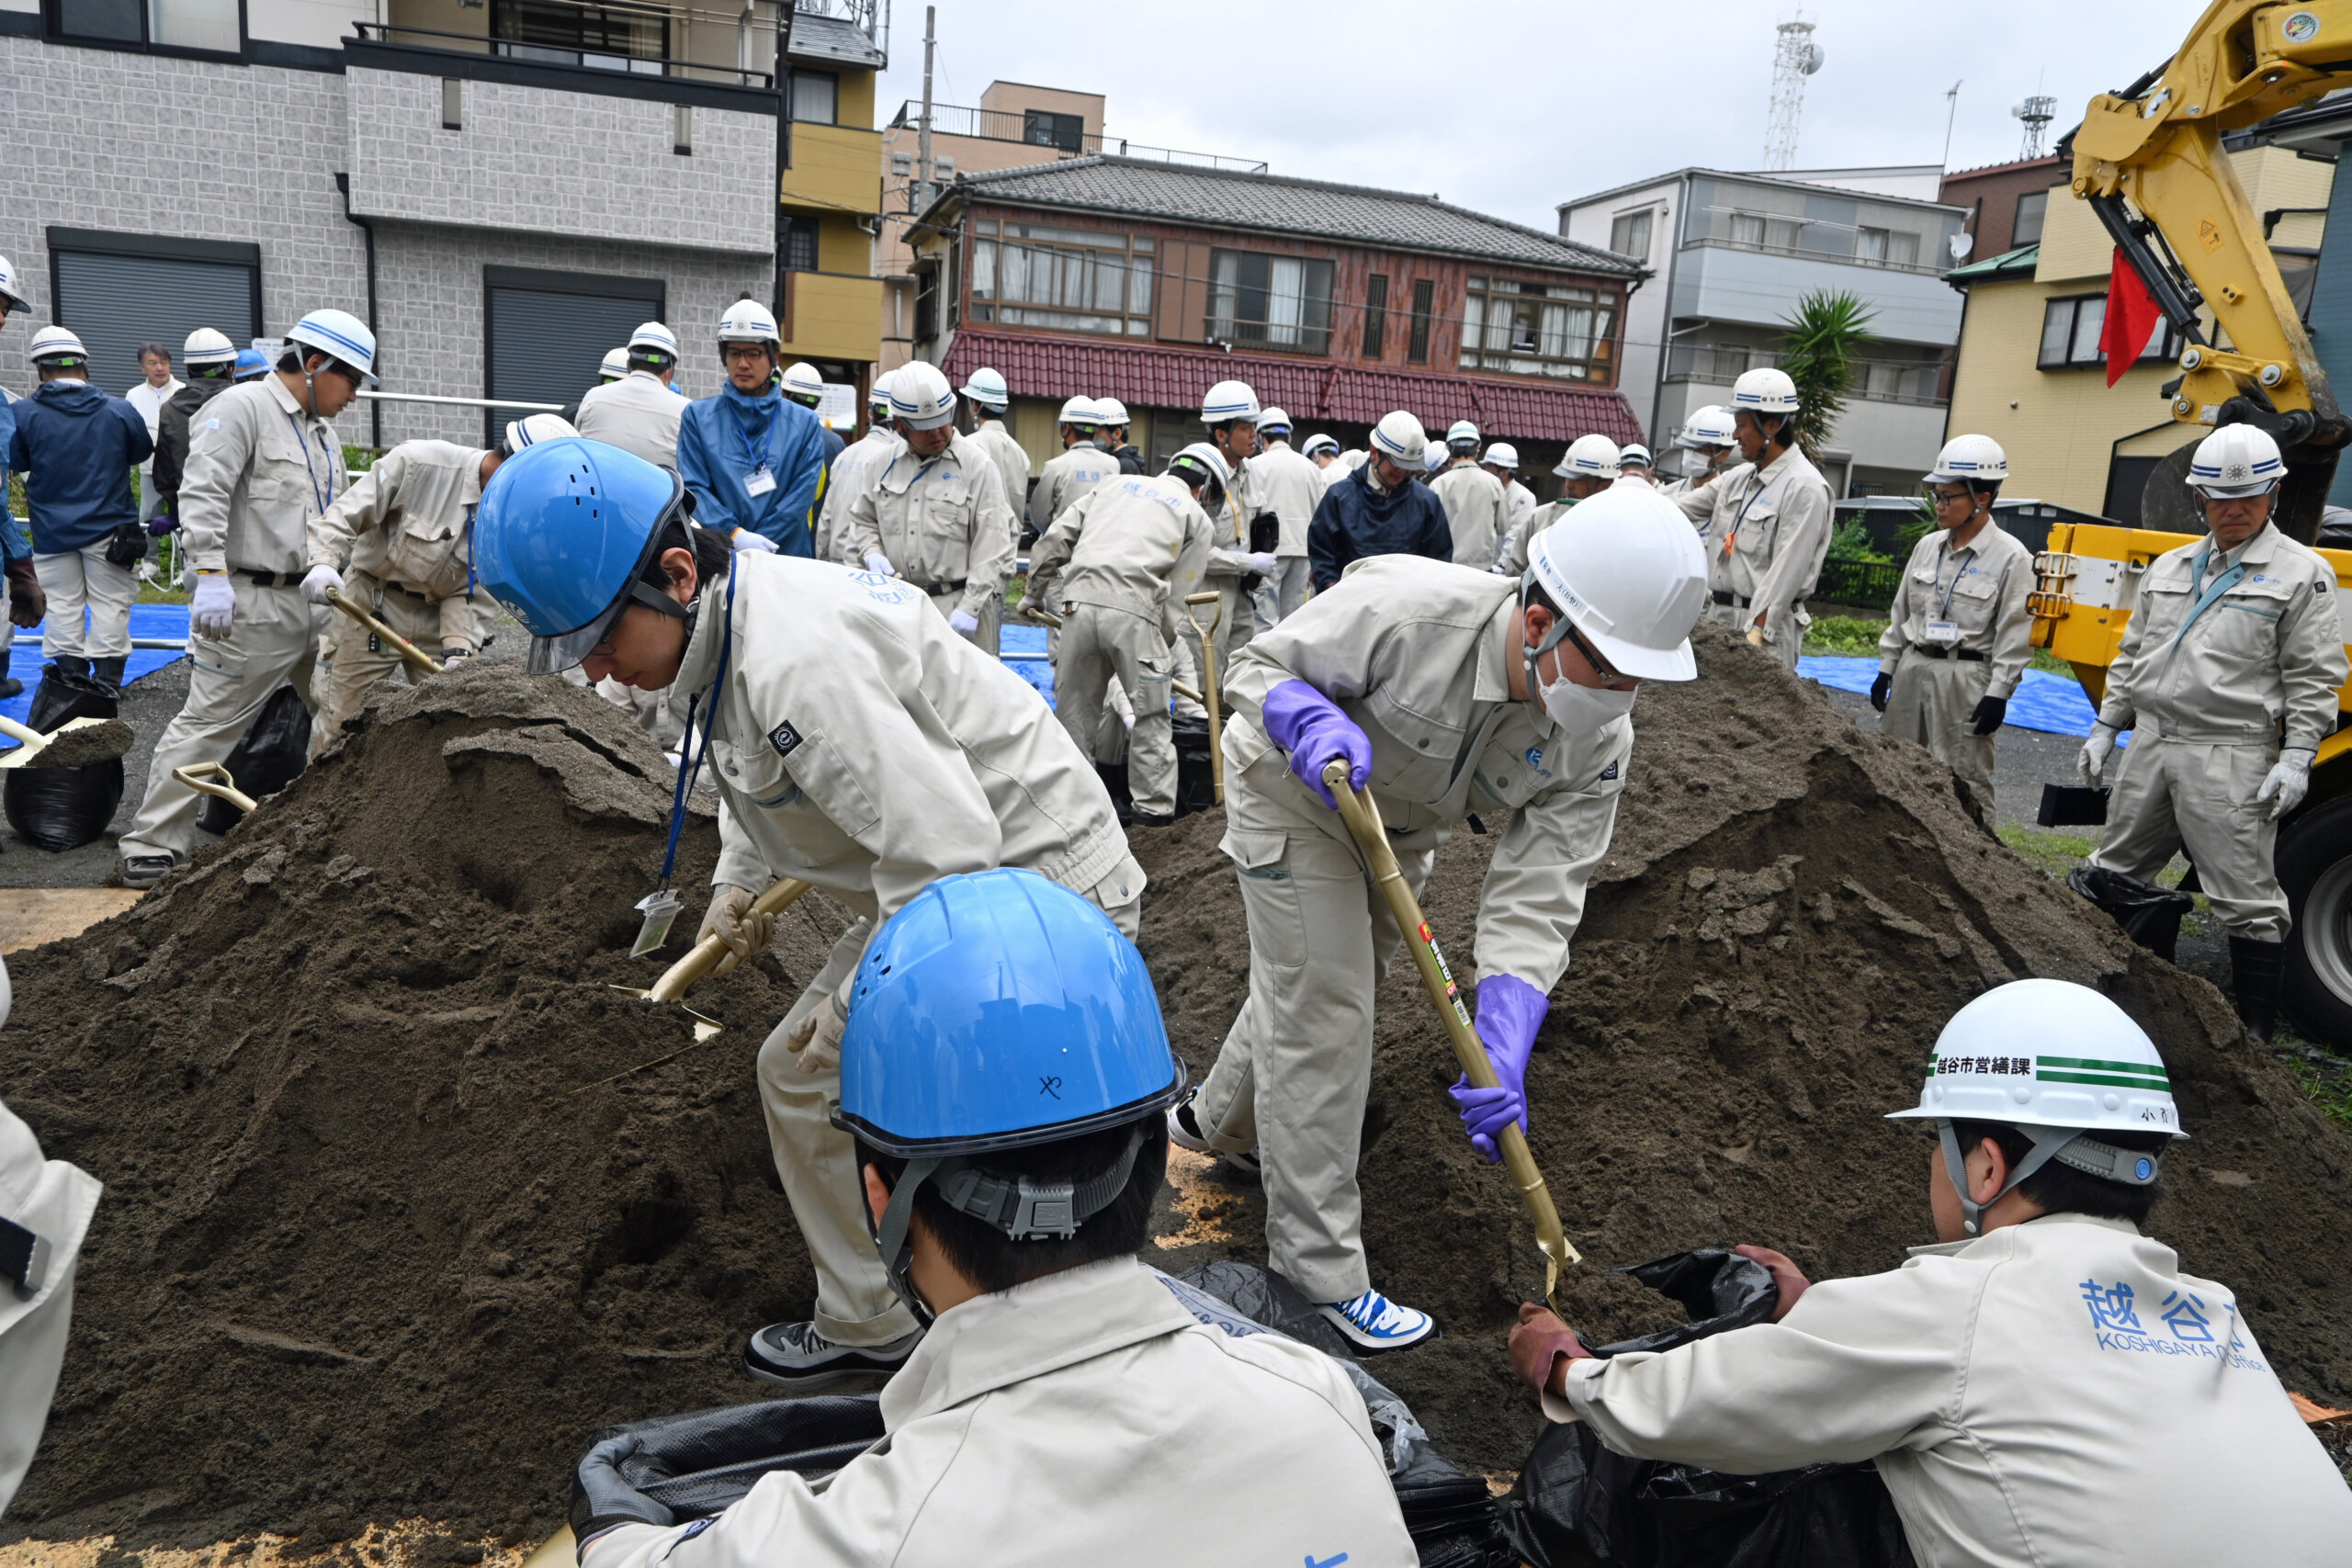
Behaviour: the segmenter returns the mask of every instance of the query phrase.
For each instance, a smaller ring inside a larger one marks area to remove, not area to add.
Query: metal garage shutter
[[[664,285],[661,279],[606,278],[495,267],[486,269],[487,397],[574,406],[586,390],[597,384],[600,361],[608,350],[625,344],[639,322],[662,316]],[[489,428],[494,433],[517,412],[492,410]]]
[[[148,341],[160,342],[172,351],[175,373],[186,375],[180,349],[187,333],[199,327],[213,327],[242,347],[259,333],[258,267],[252,265],[58,250],[53,253],[58,321],[76,333],[91,355],[94,382],[108,393],[121,394],[142,380],[137,359],[138,345]]]

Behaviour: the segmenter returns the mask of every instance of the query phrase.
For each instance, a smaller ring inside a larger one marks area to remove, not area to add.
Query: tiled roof
[[[1341,241],[1632,277],[1646,270],[1629,257],[1414,194],[1104,155],[958,175],[956,190],[970,197]]]
[[[885,66],[887,56],[861,28],[844,18],[797,11],[793,16],[787,53],[791,59],[841,63],[877,70]]]
[[[943,368],[954,385],[985,365],[1001,372],[1012,395],[1059,400],[1077,392],[1149,408],[1198,409],[1202,396],[1217,381],[1235,378],[1249,382],[1263,406],[1279,406],[1296,419],[1370,425],[1390,411],[1409,410],[1432,430],[1469,418],[1487,436],[1526,441],[1565,441],[1597,431],[1621,443],[1645,440],[1633,412],[1619,392],[1492,378],[1374,369],[1319,360],[1236,355],[1057,336],[967,331],[956,333]]]

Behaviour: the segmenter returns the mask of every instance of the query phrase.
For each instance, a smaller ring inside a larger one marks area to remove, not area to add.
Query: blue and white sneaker
[[[1359,1349],[1370,1354],[1407,1348],[1432,1337],[1439,1326],[1430,1315],[1390,1301],[1376,1290],[1369,1289],[1351,1301],[1319,1305],[1317,1310]]]

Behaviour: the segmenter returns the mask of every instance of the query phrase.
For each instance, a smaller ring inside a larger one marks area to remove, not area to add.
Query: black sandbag
[[[1237,1260],[1221,1260],[1199,1267],[1175,1278],[1182,1283],[1216,1299],[1250,1324],[1309,1345],[1345,1363],[1356,1360],[1351,1345],[1288,1280],[1258,1265]]]
[[[1172,738],[1178,760],[1177,817],[1211,809],[1216,804],[1206,718],[1178,716],[1172,721]]]
[[[1660,1351],[1770,1318],[1779,1296],[1769,1270],[1753,1260],[1722,1249],[1702,1248],[1618,1270],[1678,1302],[1690,1320],[1683,1324],[1593,1348],[1594,1354],[1603,1358],[1634,1351]]]
[[[2169,962],[2175,961],[2180,920],[2195,907],[2188,892],[2143,882],[2106,868],[2086,864],[2075,867],[2067,877],[2068,887],[2086,897],[2113,917],[2130,940]]]
[[[637,1435],[641,1446],[619,1466],[624,1479],[670,1509],[680,1523],[713,1515],[744,1496],[762,1477],[777,1470],[793,1470],[812,1480],[839,1469],[885,1435],[878,1393],[816,1396],[752,1403],[636,1421],[604,1428],[590,1438],[588,1448],[617,1436]],[[586,1504],[574,1488],[571,1520],[576,1529],[587,1521]]]
[[[313,718],[299,694],[290,684],[278,687],[264,703],[248,729],[224,761],[236,788],[257,801],[284,788],[305,768],[311,741]],[[198,814],[198,826],[207,833],[226,834],[243,815],[236,806],[217,796],[208,796]]]
[[[10,769],[0,785],[0,809],[17,836],[40,848],[59,853],[98,840],[119,807],[125,789],[125,768],[120,757],[79,768]],[[117,718],[119,703],[111,689],[91,678],[51,666],[44,672],[34,697],[28,721],[30,727],[46,733],[74,718]]]

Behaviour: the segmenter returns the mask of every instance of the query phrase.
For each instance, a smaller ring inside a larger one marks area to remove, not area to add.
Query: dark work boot
[[[119,696],[123,682],[128,655],[92,660],[91,665],[95,681],[110,695]]]
[[[2274,1032],[2284,978],[2285,943],[2231,937],[2229,942],[2233,970],[2233,988],[2236,1013],[2259,1040],[2268,1043]]]
[[[10,677],[11,653],[6,642],[0,642],[0,700],[6,700],[21,694],[24,689],[22,682]],[[13,627],[5,629],[13,631]]]
[[[86,680],[90,673],[90,662],[85,657],[60,655],[52,662],[52,667],[63,674],[81,680]]]

